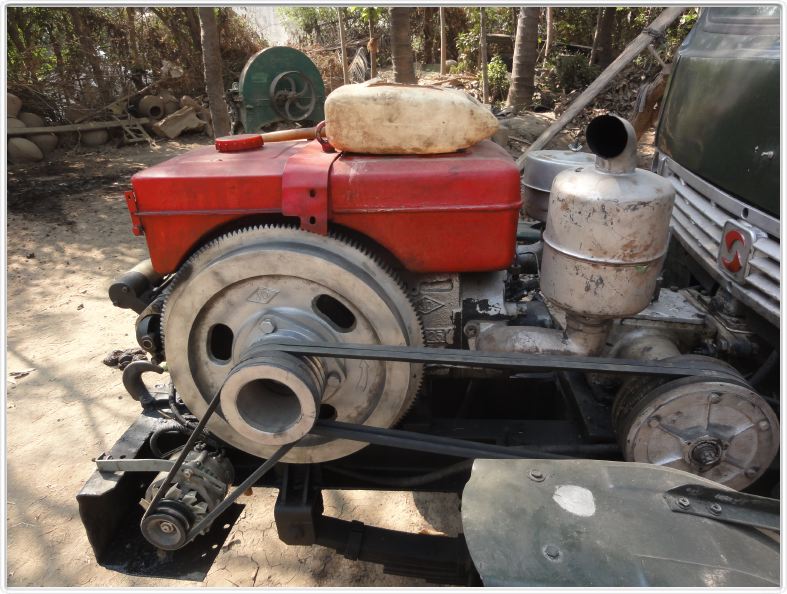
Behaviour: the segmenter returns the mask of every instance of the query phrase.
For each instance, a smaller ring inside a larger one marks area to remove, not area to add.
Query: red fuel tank
[[[217,229],[249,216],[279,214],[299,217],[302,228],[324,234],[332,223],[354,229],[388,249],[410,272],[457,272],[495,270],[507,267],[513,261],[517,220],[521,202],[518,170],[506,151],[487,140],[464,151],[445,155],[387,156],[324,153],[317,142],[295,141],[268,144],[261,148],[235,153],[218,153],[213,146],[198,149],[149,168],[132,177],[133,191],[126,194],[136,234],[144,233],[154,268],[161,274],[172,272]]]

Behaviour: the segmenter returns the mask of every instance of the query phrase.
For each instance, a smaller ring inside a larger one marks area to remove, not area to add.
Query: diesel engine
[[[732,326],[712,296],[692,287],[662,286],[675,190],[662,176],[637,168],[636,140],[629,122],[610,114],[591,121],[586,139],[593,154],[568,151],[535,151],[529,155],[523,179],[508,153],[488,139],[457,152],[426,155],[375,155],[333,151],[326,141],[263,143],[251,135],[230,137],[137,173],[126,196],[135,235],[144,235],[151,258],[120,278],[109,291],[115,305],[136,311],[136,339],[152,360],[130,365],[123,379],[134,396],[169,416],[150,438],[162,462],[142,504],[149,509],[141,525],[146,538],[161,549],[177,549],[210,526],[210,514],[219,509],[233,479],[232,451],[260,461],[263,474],[280,461],[292,469],[323,466],[326,477],[367,449],[419,434],[436,434],[434,418],[473,419],[470,434],[458,422],[423,449],[437,452],[451,436],[485,444],[489,458],[500,448],[519,446],[562,455],[646,463],[682,470],[738,491],[751,486],[768,471],[779,447],[779,420],[768,402],[747,380],[761,346],[755,334]],[[167,370],[171,379],[165,405],[158,405],[139,379],[143,372]],[[544,429],[539,438],[514,429],[519,418]],[[189,453],[160,445],[179,435]],[[569,418],[577,429],[545,436]]]

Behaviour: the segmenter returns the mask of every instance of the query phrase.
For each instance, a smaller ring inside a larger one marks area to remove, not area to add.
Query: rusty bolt
[[[679,497],[677,500],[678,505],[682,508],[685,509],[690,508],[691,504],[690,500],[686,497]]]
[[[534,481],[537,482],[542,482],[545,478],[545,476],[543,472],[539,470],[534,469],[529,472],[529,478]]]
[[[722,507],[719,503],[714,503],[709,506],[709,508],[710,512],[714,515],[718,515],[722,513]]]

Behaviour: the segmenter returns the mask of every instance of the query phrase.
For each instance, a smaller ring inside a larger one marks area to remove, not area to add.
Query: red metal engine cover
[[[220,153],[213,147],[200,148],[137,173],[132,179],[133,192],[126,194],[136,234],[144,233],[154,268],[162,275],[173,271],[208,238],[234,221],[256,215],[278,214],[299,217],[303,229],[325,234],[331,223],[354,229],[385,247],[409,270],[416,272],[455,272],[497,270],[509,266],[514,256],[516,227],[521,200],[518,169],[506,151],[488,140],[461,152],[442,155],[406,156],[384,156],[324,153],[317,142],[294,141],[267,144],[262,148],[242,152]]]

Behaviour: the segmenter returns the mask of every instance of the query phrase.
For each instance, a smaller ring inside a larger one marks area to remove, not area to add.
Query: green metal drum
[[[318,70],[312,61],[303,53],[295,49],[284,46],[267,48],[257,53],[248,60],[240,76],[238,92],[240,120],[246,133],[264,131],[279,123],[311,126],[323,120],[325,95],[324,85]]]

